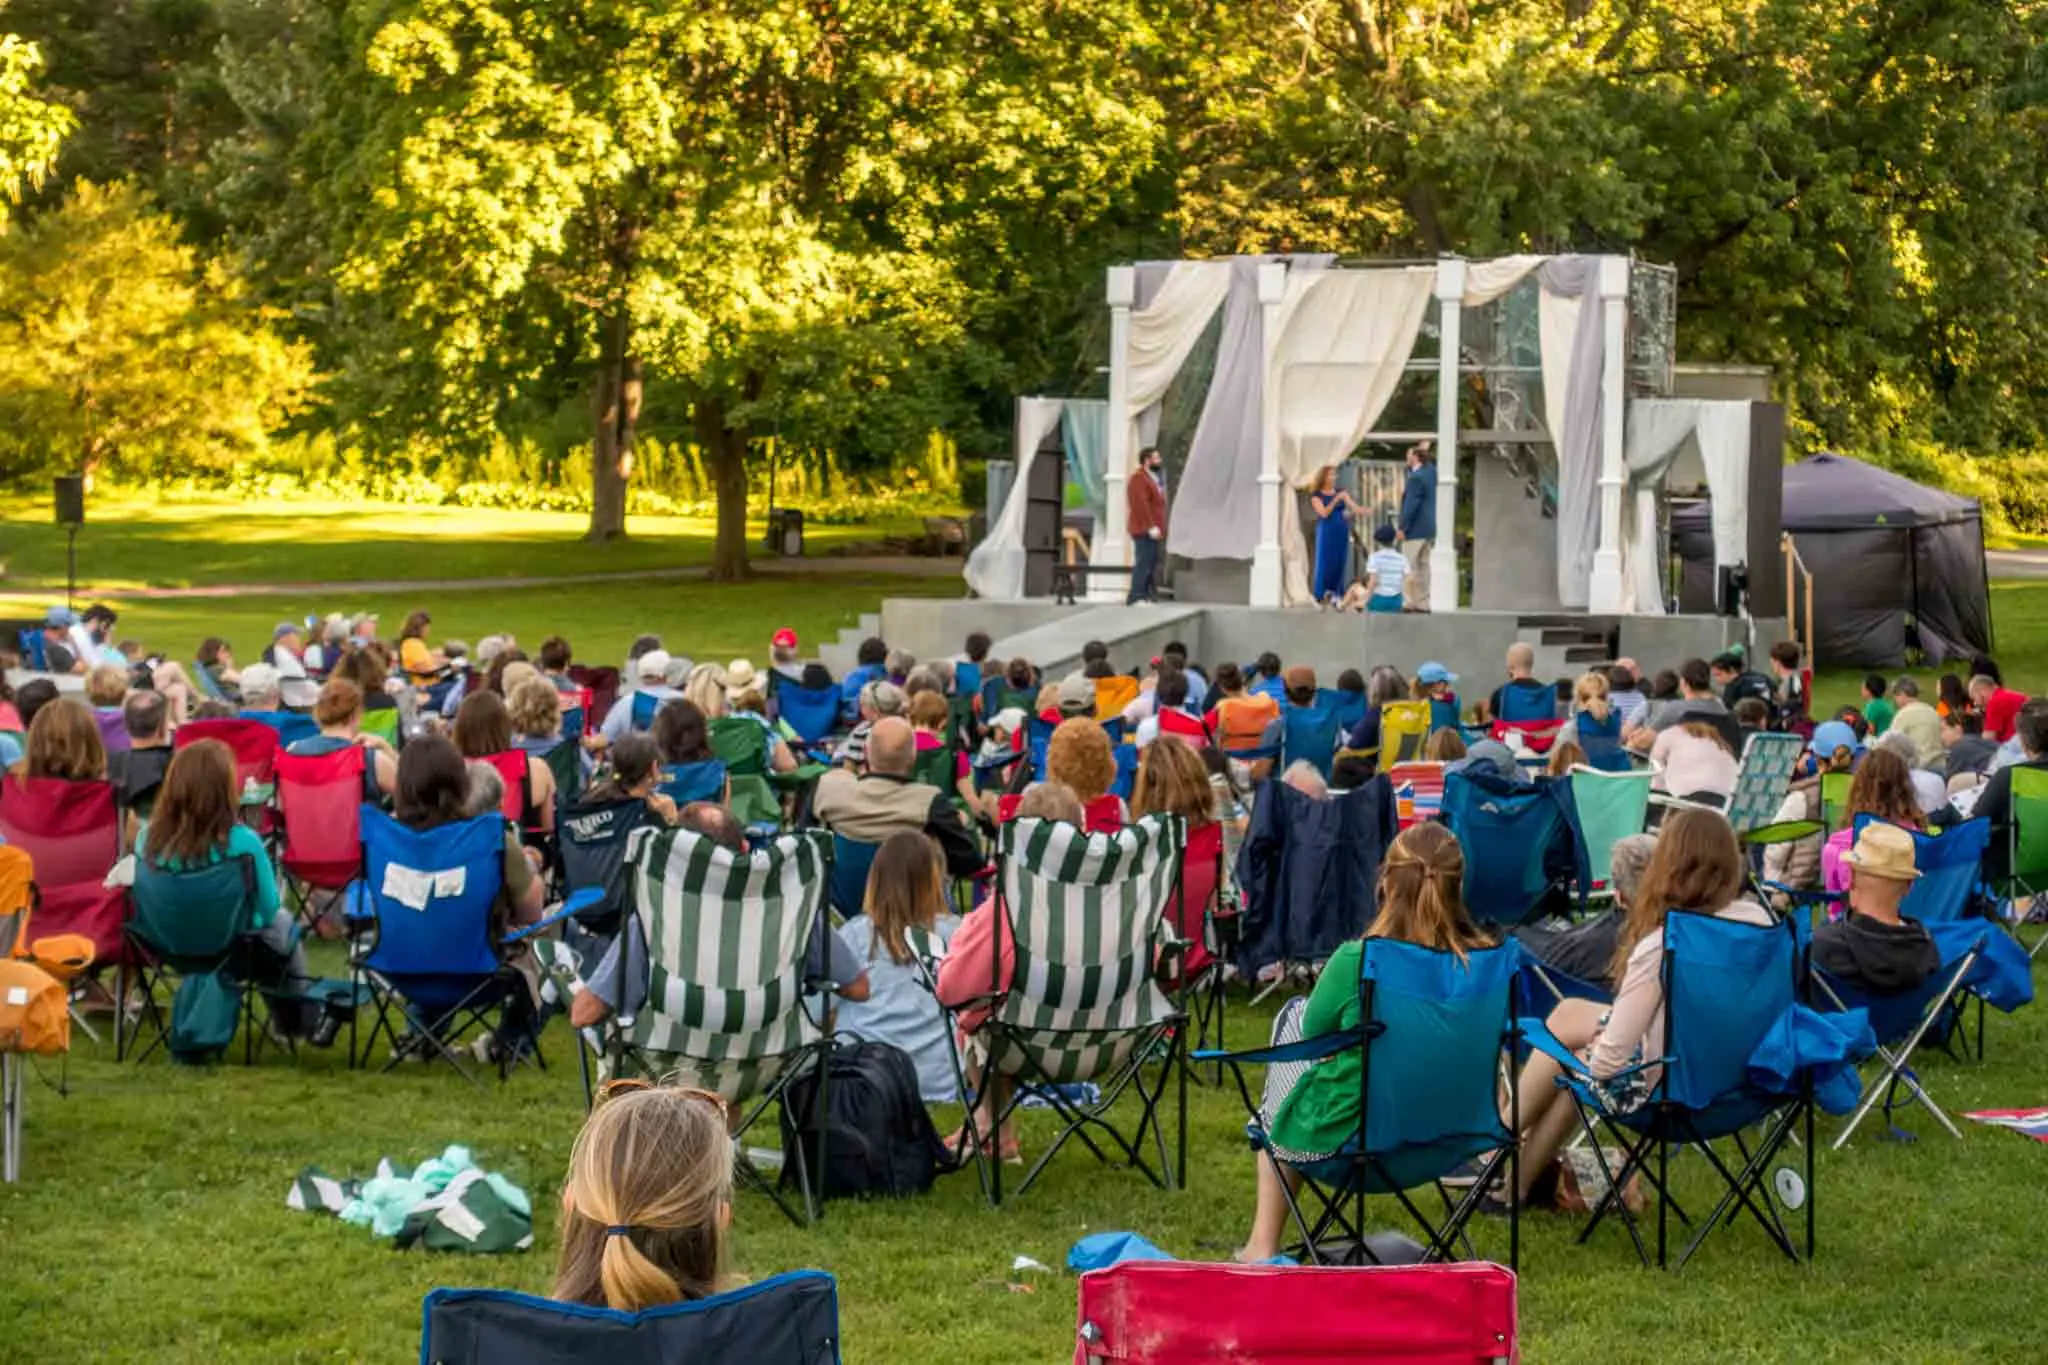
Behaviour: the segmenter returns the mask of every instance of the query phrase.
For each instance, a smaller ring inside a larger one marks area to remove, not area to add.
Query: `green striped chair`
[[[830,876],[831,836],[818,830],[784,835],[749,854],[737,854],[687,829],[648,828],[629,836],[627,862],[633,904],[649,953],[647,1005],[615,1029],[610,1050],[613,1075],[634,1068],[715,1092],[736,1106],[751,1105],[735,1132],[736,1147],[744,1154],[743,1136],[800,1072],[829,1048],[829,1033],[805,1008],[807,950],[821,923]],[[742,1155],[743,1176],[767,1193],[799,1225],[818,1216],[809,1163],[800,1152],[796,1172],[805,1215],[801,1219]],[[821,1126],[817,1169],[824,1158]]]
[[[1177,816],[1151,816],[1114,833],[1088,834],[1073,825],[1036,819],[1015,820],[1002,828],[997,882],[1004,921],[996,930],[1015,939],[1015,966],[1010,988],[996,999],[984,1032],[993,1069],[1015,1080],[1003,1117],[1034,1090],[1060,1118],[1061,1130],[1016,1191],[1021,1196],[1071,1136],[1104,1157],[1088,1130],[1101,1131],[1155,1184],[1167,1189],[1185,1180],[1185,1017],[1159,988],[1152,967],[1170,897],[1179,882],[1186,835],[1184,822]],[[1176,1074],[1179,1081],[1179,1170],[1169,1166],[1159,1104]],[[1112,1122],[1111,1111],[1128,1088],[1139,1101],[1138,1126],[1128,1137]],[[1063,1087],[1095,1082],[1100,1098],[1084,1103]],[[1156,1173],[1140,1153],[1149,1129],[1159,1161]],[[1001,1162],[991,1162],[991,1200],[1001,1202]],[[1164,1047],[1164,1062],[1148,1085],[1146,1070]]]
[[[714,756],[727,765],[729,785],[729,806],[736,818],[746,827],[772,831],[782,823],[782,807],[769,778],[771,759],[769,732],[757,721],[744,716],[722,716],[707,722],[707,741]]]

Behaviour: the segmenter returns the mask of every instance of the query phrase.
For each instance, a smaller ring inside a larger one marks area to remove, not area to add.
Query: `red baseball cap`
[[[782,648],[795,648],[798,644],[798,638],[796,632],[789,628],[781,628],[772,636],[772,646]]]

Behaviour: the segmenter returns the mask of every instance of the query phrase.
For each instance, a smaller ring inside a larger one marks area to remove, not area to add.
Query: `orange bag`
[[[32,861],[27,853],[17,846],[0,844],[0,958],[19,956],[26,951],[28,923],[33,896],[32,880],[33,874]]]
[[[0,1051],[52,1054],[68,1052],[70,1023],[66,990],[57,980],[38,967],[24,961],[0,960]]]

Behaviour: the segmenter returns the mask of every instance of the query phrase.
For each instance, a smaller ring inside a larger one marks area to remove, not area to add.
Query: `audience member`
[[[2015,732],[2018,714],[2028,699],[2026,695],[2005,687],[1987,674],[1977,674],[1968,681],[1968,695],[1973,706],[1982,715],[1982,734],[1995,743],[2002,743],[2010,739]]]
[[[930,835],[942,850],[949,877],[966,877],[981,869],[984,861],[976,841],[945,792],[911,782],[915,753],[914,733],[909,722],[896,715],[876,719],[867,746],[865,774],[857,776],[846,768],[835,768],[818,780],[812,809],[823,823],[850,839],[878,845],[897,832],[922,832]]]
[[[1681,798],[1721,806],[1734,791],[1740,763],[1717,728],[1703,720],[1690,720],[1657,733],[1648,755],[1657,772],[1653,779],[1653,788]]]
[[[1753,698],[1763,703],[1768,710],[1775,694],[1770,680],[1748,668],[1742,652],[1731,650],[1715,656],[1710,665],[1710,676],[1715,687],[1720,693],[1723,704],[1732,714],[1738,702],[1745,698]]]
[[[1829,837],[1822,850],[1823,886],[1830,892],[1839,893],[1847,888],[1847,871],[1840,860],[1853,841],[1856,818],[1866,816],[1916,831],[1924,827],[1908,764],[1894,749],[1873,748],[1856,768],[1848,796],[1842,827]]]
[[[148,818],[171,760],[172,753],[168,706],[164,697],[153,689],[130,692],[123,704],[122,717],[127,748],[108,753],[109,777],[130,820],[129,835],[132,840],[135,821]]]
[[[1872,748],[1894,752],[1909,765],[1909,777],[1918,807],[1923,815],[1930,814],[1946,805],[1948,800],[1945,780],[1941,774],[1916,765],[1917,754],[1911,737],[1903,732],[1895,719],[1893,727]]]
[[[1726,819],[1717,812],[1680,809],[1665,819],[1617,939],[1608,975],[1619,984],[1611,1007],[1577,998],[1562,1000],[1548,1015],[1548,1027],[1558,1041],[1579,1054],[1612,1109],[1625,1114],[1647,1102],[1659,1078],[1658,1066],[1627,1070],[1664,1054],[1664,925],[1667,911],[1679,910],[1764,926],[1773,923],[1768,911],[1741,896],[1747,871],[1740,846]],[[1535,1052],[1525,1064],[1519,1082],[1518,1112],[1523,1134],[1519,1163],[1520,1198],[1525,1204],[1537,1179],[1544,1175],[1577,1122],[1571,1091],[1560,1087],[1561,1066],[1549,1056]]]
[[[1462,967],[1469,953],[1492,945],[1490,937],[1473,923],[1461,899],[1464,858],[1456,837],[1442,824],[1422,823],[1402,832],[1389,848],[1379,873],[1376,916],[1363,938],[1340,945],[1330,957],[1309,997],[1290,1000],[1275,1018],[1271,1040],[1278,1045],[1361,1027],[1359,981],[1366,939],[1388,939],[1447,953]],[[1259,1264],[1278,1255],[1288,1216],[1287,1188],[1300,1183],[1292,1164],[1317,1162],[1344,1151],[1358,1137],[1364,1049],[1349,1047],[1312,1067],[1270,1067],[1260,1117],[1281,1165],[1257,1155],[1257,1199],[1250,1233],[1236,1260]]]
[[[107,757],[100,729],[89,709],[78,701],[60,697],[36,709],[27,731],[21,775],[27,779],[49,778],[75,782],[97,782],[107,779]]]
[[[1798,641],[1782,640],[1771,646],[1769,653],[1774,706],[1779,723],[1790,729],[1799,730],[1810,724],[1810,708],[1803,666],[1803,651]]]
[[[878,678],[863,686],[857,695],[856,705],[858,722],[834,752],[832,761],[836,766],[858,770],[866,761],[868,745],[875,723],[886,717],[901,717],[907,708],[907,700],[900,688],[884,679]]]
[[[1861,685],[1861,694],[1863,698],[1862,713],[1869,728],[1869,738],[1879,737],[1890,727],[1896,708],[1889,696],[1890,687],[1883,675],[1873,673],[1866,676]]]
[[[1771,823],[1811,822],[1821,826],[1826,820],[1822,790],[1825,775],[1851,772],[1863,748],[1852,729],[1839,719],[1816,726],[1807,747],[1814,764],[1814,772],[1793,782]],[[1769,843],[1764,850],[1764,876],[1767,881],[1804,891],[1820,885],[1824,830],[1819,830],[1806,838]]]
[[[1086,827],[1091,831],[1119,829],[1129,818],[1122,799],[1109,791],[1118,777],[1114,746],[1100,724],[1084,715],[1063,720],[1053,733],[1046,754],[1046,776],[1069,787],[1084,805]]]
[[[1431,732],[1424,742],[1421,757],[1423,761],[1447,764],[1467,757],[1467,748],[1463,735],[1458,729],[1442,727]]]
[[[622,1080],[609,1082],[574,1143],[562,1195],[561,1244],[552,1296],[563,1302],[630,1312],[708,1298],[742,1284],[728,1268],[728,1231],[732,1215],[734,1156],[725,1101],[705,1091]]]
[[[633,680],[632,691],[621,694],[606,716],[600,728],[602,741],[606,744],[615,743],[629,733],[650,730],[652,722],[642,726],[635,718],[637,696],[644,693],[654,698],[655,715],[683,696],[681,692],[667,683],[667,675],[672,656],[657,646],[631,659],[628,676]]]
[[[1558,712],[1551,686],[1534,678],[1535,651],[1528,643],[1517,641],[1509,646],[1506,655],[1507,681],[1490,696],[1488,707],[1488,719],[1499,721],[1528,722],[1554,720]]]
[[[581,804],[594,805],[632,799],[642,801],[664,824],[673,825],[678,822],[679,812],[674,800],[659,791],[662,775],[661,755],[655,739],[649,735],[633,734],[625,737],[607,751],[605,768],[578,798]]]
[[[552,770],[540,755],[522,750],[514,744],[511,718],[502,698],[493,691],[478,691],[468,696],[459,707],[451,735],[456,746],[466,759],[488,762],[503,754],[519,753],[525,765],[525,786],[517,806],[522,826],[546,834],[554,829],[556,785]]]
[[[1920,699],[1917,681],[1910,677],[1902,677],[1893,684],[1892,694],[1895,710],[1892,718],[1884,733],[1899,732],[1911,741],[1914,751],[1908,762],[1914,767],[1937,767],[1942,761],[1939,718],[1933,708]]]
[[[1999,745],[1982,733],[1983,717],[1975,712],[1952,713],[1942,718],[1941,734],[1945,753],[1943,775],[1953,790],[1959,779],[1969,786],[1988,771]]]
[[[935,845],[921,833],[900,832],[889,837],[875,852],[864,894],[863,914],[850,919],[839,933],[854,956],[864,965],[870,988],[864,1001],[843,1003],[838,1010],[836,1032],[899,1047],[915,1062],[921,1097],[928,1103],[963,1103],[944,1015],[927,982],[926,971],[912,937],[913,929],[924,937],[934,958],[941,957],[959,922],[948,913],[943,868]]]
[[[1848,874],[1847,917],[1816,928],[1812,946],[1812,964],[1855,990],[1880,997],[1917,989],[1940,968],[1939,952],[1925,926],[1900,916],[1900,906],[1918,876],[1912,835],[1894,826],[1875,822],[1867,825],[1841,860]]]
[[[1994,769],[1977,794],[1968,816],[1987,818],[1991,823],[1991,835],[1984,861],[1984,877],[1997,883],[2011,874],[2010,848],[2014,807],[2011,788],[2013,768],[2048,769],[2048,698],[2033,698],[2022,707],[2016,722],[2016,736],[2022,752],[2018,763]]]
[[[1625,835],[1610,848],[1607,885],[1613,904],[1607,911],[1565,928],[1529,924],[1512,931],[1523,947],[1549,968],[1611,994],[1615,986],[1613,974],[1616,945],[1631,910],[1643,874],[1657,845],[1655,833]]]
[[[1624,730],[1646,723],[1644,715],[1648,707],[1648,698],[1641,689],[1641,679],[1634,660],[1625,658],[1616,661],[1608,670],[1610,703],[1619,714]]]
[[[319,728],[319,735],[293,741],[286,749],[293,754],[315,755],[337,751],[354,744],[365,749],[365,768],[377,791],[388,797],[396,791],[397,757],[388,742],[378,736],[364,734],[360,729],[363,716],[363,696],[356,684],[343,677],[333,677],[321,687],[314,709],[314,719]]]

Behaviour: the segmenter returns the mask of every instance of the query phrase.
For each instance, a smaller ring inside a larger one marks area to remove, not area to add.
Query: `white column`
[[[1132,457],[1133,415],[1129,411],[1129,355],[1130,317],[1135,298],[1135,269],[1127,265],[1108,268],[1106,294],[1111,313],[1108,409],[1104,455],[1105,502],[1103,520],[1093,539],[1093,562],[1106,565],[1127,566],[1133,561],[1127,526],[1127,485]],[[1089,599],[1120,602],[1128,595],[1129,583],[1108,577],[1091,580]]]
[[[1427,569],[1430,576],[1430,611],[1453,612],[1459,608],[1459,577],[1455,535],[1458,495],[1457,427],[1462,313],[1467,267],[1463,258],[1443,258],[1438,263],[1435,293],[1439,306],[1440,357],[1436,447],[1437,501],[1435,512],[1436,533],[1432,542]]]
[[[1624,446],[1626,391],[1626,362],[1629,259],[1618,255],[1599,258],[1599,296],[1604,332],[1603,347],[1601,461],[1599,484],[1599,534],[1590,577],[1588,608],[1593,613],[1616,614],[1622,610],[1623,596],[1620,544],[1621,502],[1625,481]]]
[[[1282,262],[1265,262],[1258,269],[1258,289],[1261,308],[1261,408],[1259,462],[1259,539],[1255,546],[1251,570],[1249,604],[1255,607],[1280,608],[1283,596],[1282,552],[1279,542],[1283,490],[1279,464],[1279,395],[1273,360],[1278,343],[1279,318],[1287,281],[1287,267]]]

